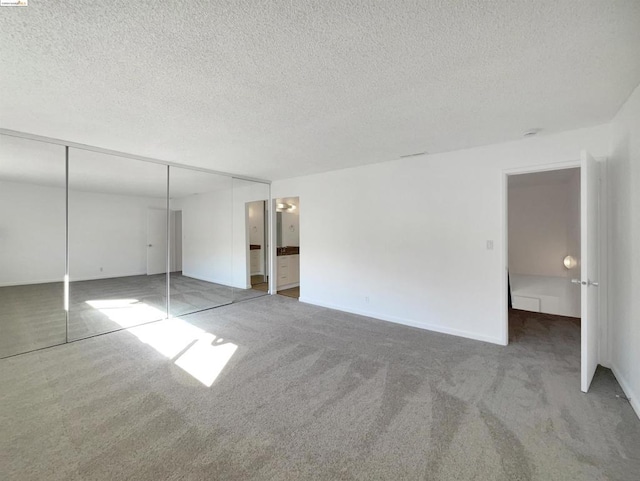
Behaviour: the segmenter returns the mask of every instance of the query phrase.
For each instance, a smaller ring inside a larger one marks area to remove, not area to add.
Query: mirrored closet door
[[[190,314],[268,294],[269,237],[268,239],[270,185],[205,171],[173,166],[101,152],[4,135],[0,136],[0,358],[164,319]]]
[[[262,296],[268,294],[268,284],[269,240],[268,236],[269,214],[268,210],[270,192],[269,185],[257,182],[233,178],[233,225],[234,249],[233,253],[234,301],[240,301]]]
[[[65,272],[65,197],[65,147],[0,134],[0,358],[20,353],[64,343],[66,339],[66,314],[64,308],[63,283]]]
[[[233,301],[233,291],[231,287],[232,257],[232,178],[216,174],[171,166],[170,171],[170,242],[171,246],[170,307],[170,315],[175,317],[229,304]]]
[[[167,294],[167,183],[168,167],[164,165],[71,148],[69,157],[69,341],[166,318]]]

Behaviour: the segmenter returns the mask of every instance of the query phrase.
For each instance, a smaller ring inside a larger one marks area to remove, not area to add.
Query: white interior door
[[[166,210],[154,209],[149,208],[148,211],[147,236],[147,275],[166,273],[167,265],[167,214]]]
[[[599,231],[598,227],[599,205],[599,166],[593,157],[586,151],[581,151],[581,278],[579,281],[581,285],[581,390],[587,393],[598,364],[599,301],[598,285],[599,281]]]

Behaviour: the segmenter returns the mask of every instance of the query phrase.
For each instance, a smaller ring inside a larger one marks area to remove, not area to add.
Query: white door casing
[[[147,275],[161,274],[166,272],[167,266],[167,210],[148,208],[147,231]]]

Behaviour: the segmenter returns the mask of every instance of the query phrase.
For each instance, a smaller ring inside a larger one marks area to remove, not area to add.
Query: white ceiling
[[[0,127],[18,130],[171,161],[268,179],[276,179],[394,159],[413,152],[440,152],[520,138],[525,130],[542,127],[544,134],[608,122],[640,81],[640,0],[570,0],[342,1],[118,1],[77,0],[72,2],[32,1],[27,8],[0,8]]]

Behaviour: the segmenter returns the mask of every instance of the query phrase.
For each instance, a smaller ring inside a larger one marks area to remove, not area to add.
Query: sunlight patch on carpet
[[[159,353],[171,360],[179,367],[207,387],[211,387],[236,351],[238,346],[214,335],[181,319],[170,319],[143,325],[139,324],[160,319],[165,316],[163,312],[136,299],[113,299],[111,300],[96,300],[86,301],[89,305],[104,314],[110,319],[125,328],[142,342],[152,347]]]

